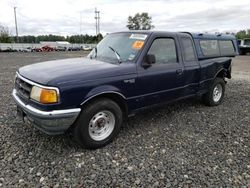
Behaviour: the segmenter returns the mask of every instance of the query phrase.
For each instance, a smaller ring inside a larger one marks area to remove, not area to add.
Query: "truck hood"
[[[112,77],[130,74],[135,74],[136,71],[135,64],[130,63],[114,64],[104,62],[96,60],[85,58],[71,58],[69,59],[57,60],[38,63],[22,67],[19,70],[19,74],[28,79],[40,84],[45,85],[57,86],[64,84],[69,84],[75,82],[83,82],[91,80],[107,78],[108,77]]]

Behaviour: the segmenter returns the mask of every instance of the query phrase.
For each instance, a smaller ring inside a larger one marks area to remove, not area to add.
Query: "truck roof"
[[[151,35],[152,34],[165,34],[180,35],[178,36],[183,37],[187,36],[192,37],[195,47],[197,53],[198,59],[205,59],[219,57],[235,57],[235,55],[239,54],[239,51],[237,42],[235,36],[226,34],[212,34],[202,33],[182,32],[175,32],[159,31],[139,30],[129,30],[131,31],[116,32],[119,33],[138,33]],[[205,54],[204,51],[207,50],[208,48],[210,54]],[[201,42],[201,41],[205,42],[202,47]],[[220,51],[224,50],[224,52],[223,53]],[[224,43],[222,42],[225,41]],[[204,48],[206,49],[201,49]]]
[[[185,32],[183,33],[187,33],[189,34],[195,39],[214,39],[218,40],[222,39],[221,40],[225,39],[230,40],[234,40],[235,38],[235,36],[227,34],[215,34],[199,33],[191,33]]]
[[[195,39],[212,39],[221,40],[219,39],[224,40],[222,39],[230,40],[234,40],[235,38],[235,36],[228,34],[215,34],[201,33],[185,32],[175,32],[163,31],[159,31],[143,30],[129,30],[131,31],[127,31],[115,32],[118,33],[125,33],[123,32],[130,33],[143,33],[147,34],[156,33],[170,33],[174,34],[173,33],[177,34],[181,33],[182,34],[184,33],[190,35]]]

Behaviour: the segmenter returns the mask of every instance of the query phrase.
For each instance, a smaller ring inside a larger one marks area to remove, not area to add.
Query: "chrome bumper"
[[[36,127],[43,132],[44,132],[50,135],[62,134],[63,133],[72,125],[78,116],[81,110],[80,108],[69,109],[63,110],[43,111],[40,110],[29,105],[24,103],[17,95],[17,93],[15,89],[14,89],[12,93],[14,100],[17,105],[23,112],[27,117],[28,120]]]

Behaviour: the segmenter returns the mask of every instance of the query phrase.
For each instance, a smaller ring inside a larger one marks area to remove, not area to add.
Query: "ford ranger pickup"
[[[231,79],[232,57],[238,54],[237,42],[234,36],[228,35],[221,35],[197,34],[185,32],[132,31],[109,34],[91,51],[87,57],[48,61],[21,67],[16,73],[15,84],[12,95],[17,106],[18,114],[43,132],[52,135],[70,132],[79,144],[92,149],[104,146],[112,141],[117,135],[125,118],[142,110],[160,104],[164,104],[193,96],[201,96],[205,104],[209,106],[215,106],[222,103],[225,91],[226,79]]]

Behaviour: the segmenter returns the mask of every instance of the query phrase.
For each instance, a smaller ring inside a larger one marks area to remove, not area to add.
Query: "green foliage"
[[[8,28],[6,28],[0,25],[0,42],[3,43],[11,43],[13,39],[12,38],[10,35]]]
[[[23,42],[34,43],[39,43],[41,41],[67,41],[71,43],[95,43],[97,42],[97,38],[98,37],[89,35],[85,34],[87,35],[75,35],[64,37],[65,36],[49,35],[43,35],[35,37],[33,36],[24,36],[19,38],[23,38]],[[103,37],[100,33],[100,41]]]
[[[100,33],[98,36],[93,36],[89,35],[85,34],[87,35],[77,35],[69,36],[65,39],[69,42],[72,43],[96,43],[100,41],[103,37]]]
[[[144,12],[140,14],[138,13],[134,16],[133,17],[131,16],[128,17],[128,21],[127,28],[130,30],[149,30],[154,28],[154,26],[152,24],[152,18],[148,15],[149,14]]]
[[[17,38],[19,38],[19,42],[22,43],[36,43],[36,38],[37,37],[33,36],[27,35],[29,36],[22,36]]]
[[[100,33],[98,36],[87,35],[87,34],[85,35],[75,35],[64,37],[65,36],[51,35],[45,35],[33,36],[29,35],[25,36],[19,36],[18,38],[20,43],[38,43],[41,41],[67,41],[71,43],[86,43],[90,44],[93,43],[97,43],[104,38],[103,37]],[[15,37],[10,35],[7,31],[3,32],[2,31],[1,29],[0,36],[0,42],[5,43],[10,43],[14,41],[15,41]]]
[[[241,39],[250,38],[250,29],[247,30],[249,32],[245,32],[247,31],[245,30],[242,30],[236,33],[236,37],[237,39]]]
[[[38,42],[43,41],[65,41],[65,37],[64,36],[50,35],[52,34],[48,35],[40,35],[36,37]]]
[[[63,36],[55,35],[49,34],[51,35],[44,35],[34,36],[30,35],[24,36],[20,36],[18,37],[18,41],[21,43],[38,43],[41,41],[67,41],[71,43],[87,43],[89,44],[94,43],[98,43],[101,39],[102,41],[103,37],[102,34],[98,34],[97,36],[87,35],[74,35],[65,37]],[[8,29],[3,26],[0,25],[0,43],[10,43],[16,41],[15,38],[17,37],[11,36],[11,35]]]

